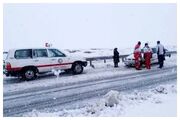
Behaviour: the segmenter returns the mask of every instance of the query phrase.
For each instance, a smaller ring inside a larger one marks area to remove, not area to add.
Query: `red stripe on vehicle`
[[[61,64],[54,64],[40,65],[35,66],[38,67],[45,67],[56,66],[60,66],[65,65],[72,64],[74,63],[63,63]],[[21,67],[14,67],[13,69],[12,67],[10,71],[19,71],[23,68]]]
[[[63,65],[74,64],[72,63],[64,63],[60,64],[53,64],[43,65],[39,65],[35,67],[44,67],[55,66],[59,66]]]

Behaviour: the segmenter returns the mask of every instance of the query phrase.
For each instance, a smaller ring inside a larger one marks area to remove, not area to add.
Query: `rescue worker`
[[[119,53],[117,49],[118,48],[114,48],[113,60],[114,62],[114,67],[118,67],[119,59]]]
[[[140,64],[142,56],[141,55],[141,46],[140,48],[141,42],[139,41],[136,45],[134,49],[134,53],[135,63],[135,67],[137,70],[141,70],[141,62]]]
[[[148,43],[145,43],[145,45],[143,49],[144,53],[144,55],[145,65],[146,69],[151,69],[151,62],[152,54],[152,50],[148,45]]]
[[[159,64],[159,68],[162,68],[164,64],[165,56],[165,50],[163,45],[159,43],[161,42],[159,41],[157,41],[156,52],[157,50],[158,60]]]

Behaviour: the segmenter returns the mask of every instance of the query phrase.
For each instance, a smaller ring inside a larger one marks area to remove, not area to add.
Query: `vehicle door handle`
[[[52,59],[50,60],[55,61],[57,59]]]
[[[38,62],[40,60],[34,60],[34,62]]]

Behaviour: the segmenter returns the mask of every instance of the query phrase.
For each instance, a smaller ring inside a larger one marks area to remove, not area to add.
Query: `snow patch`
[[[94,114],[100,114],[100,111],[102,111],[107,107],[113,107],[117,105],[121,99],[121,96],[119,92],[117,91],[111,90],[111,91],[107,93],[107,94],[103,96],[103,98],[95,102],[97,103],[88,105],[88,107],[86,109],[87,113]]]
[[[113,106],[118,104],[119,103],[120,95],[118,94],[121,94],[117,91],[110,90],[112,91],[109,92],[104,96],[105,100],[105,105],[108,106],[113,107]]]
[[[167,90],[164,86],[160,86],[156,88],[151,91],[155,93],[158,94],[156,93],[163,94],[167,94],[168,91]]]
[[[176,103],[177,94],[176,84],[170,84],[168,85],[161,85],[146,91],[136,91],[126,94],[128,93],[119,93],[121,92],[111,90],[100,99],[96,99],[95,101],[90,101],[87,103],[82,107],[78,107],[74,109],[64,109],[60,111],[54,112],[40,112],[36,110],[34,110],[29,113],[23,115],[26,116],[31,116],[35,117],[40,116],[54,116],[52,117],[59,116],[65,116],[63,117],[71,116],[69,117],[78,116],[129,116],[138,116],[136,117],[145,116],[153,117],[162,116],[160,117],[167,116],[172,117],[172,116],[176,117],[176,108],[177,104]]]
[[[54,75],[58,78],[59,76],[62,71],[60,70],[53,69],[50,71],[52,71]]]

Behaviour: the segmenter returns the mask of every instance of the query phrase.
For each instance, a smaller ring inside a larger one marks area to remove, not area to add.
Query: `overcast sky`
[[[54,48],[55,47],[62,49],[73,49],[96,48],[112,48],[116,47],[121,48],[129,48],[134,47],[138,40],[142,41],[142,43],[149,42],[150,46],[155,46],[158,39],[165,45],[176,45],[177,39],[177,33],[176,29],[177,25],[176,20],[176,4],[109,4],[102,3],[100,4],[21,4],[15,3],[17,4],[4,4],[3,16],[3,36],[4,34],[3,42],[3,46],[5,51],[11,48],[32,47],[43,47],[46,42],[52,43]]]

